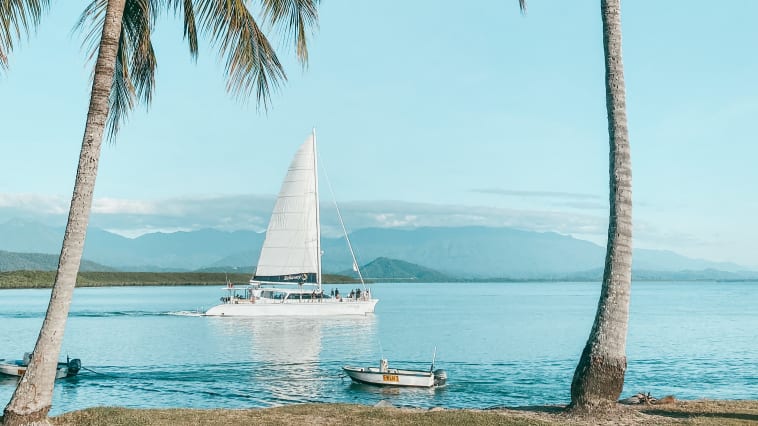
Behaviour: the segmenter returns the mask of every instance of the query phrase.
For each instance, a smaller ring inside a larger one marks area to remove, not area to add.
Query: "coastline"
[[[468,409],[448,409],[437,407],[431,409],[403,408],[349,404],[301,404],[259,409],[214,409],[206,410],[184,409],[138,409],[115,407],[98,407],[70,412],[52,418],[52,424],[60,426],[115,425],[145,424],[150,425],[229,425],[262,424],[280,425],[289,424],[318,425],[373,425],[382,424],[405,425],[445,425],[454,424],[477,425],[623,425],[735,425],[758,424],[758,400],[690,400],[658,405],[618,405],[610,411],[585,415],[566,413],[563,406],[505,407],[482,410]]]
[[[76,287],[160,286],[202,286],[225,285],[227,276],[235,284],[244,284],[249,281],[251,273],[195,272],[126,272],[104,271],[83,271],[78,274]],[[56,271],[15,270],[13,271],[0,271],[0,290],[9,289],[51,289]],[[504,278],[490,278],[486,279],[452,279],[443,282],[467,284],[465,283],[547,283],[564,282],[579,283],[600,281],[591,279],[524,279]],[[359,284],[359,280],[349,276],[336,274],[323,274],[324,284]],[[674,282],[723,282],[748,283],[752,284],[758,281],[753,279],[735,279],[731,280],[715,279],[678,279]],[[400,280],[374,279],[363,279],[367,284],[397,282]],[[634,282],[671,282],[666,279],[635,279]],[[409,282],[434,284],[442,281],[410,279]]]
[[[213,285],[224,286],[227,278],[235,284],[247,284],[250,279],[250,273],[196,272],[95,272],[87,271],[78,273],[76,287],[107,287],[130,286],[209,286]],[[0,289],[38,289],[51,288],[55,277],[55,271],[6,271],[0,273]],[[328,284],[350,284],[360,282],[352,278],[342,275],[324,274],[324,282]]]

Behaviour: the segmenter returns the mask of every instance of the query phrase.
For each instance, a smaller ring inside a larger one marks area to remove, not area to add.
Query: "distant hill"
[[[195,272],[223,273],[243,273],[251,275],[255,270],[255,268],[251,266],[246,267],[228,266],[212,266],[195,270]]]
[[[21,253],[9,252],[0,250],[0,271],[17,271],[21,270],[34,271],[53,271],[57,269],[58,263],[58,256],[50,254],[28,253]],[[86,260],[82,260],[80,268],[81,271],[116,271],[115,268],[110,267]]]
[[[551,232],[540,233],[509,228],[463,227],[451,228],[431,227],[406,230],[369,228],[356,231],[351,234],[351,240],[359,259],[374,259],[380,257],[399,259],[421,265],[452,276],[468,278],[505,277],[516,279],[558,279],[568,275],[603,267],[606,248],[590,242]],[[746,269],[738,265],[688,258],[669,251],[640,249],[634,249],[633,269],[641,271],[677,272],[683,270],[718,270],[730,272],[738,272]],[[345,245],[344,240],[329,240],[324,243],[324,268],[335,268],[334,264],[351,265],[349,254],[339,255],[345,250],[337,250]]]
[[[423,266],[400,260],[380,257],[361,267],[361,273],[365,279],[381,282],[384,281],[410,281],[433,282],[445,282],[455,280],[453,277],[447,275]],[[351,269],[341,272],[342,275],[357,277],[357,273]]]
[[[399,229],[380,229],[376,228],[359,230],[350,235],[359,259],[372,259],[380,257],[399,259],[428,267],[449,275],[465,277],[482,277],[505,276],[522,278],[549,277],[589,268],[602,264],[603,253],[599,246],[592,243],[553,233],[541,233],[507,228],[463,227],[455,228],[432,227],[407,230]]]
[[[124,237],[101,229],[91,227],[88,231],[85,245],[84,258],[126,271],[189,271],[211,266],[226,266],[230,263],[213,264],[229,256],[254,248],[260,249],[264,235],[249,231],[227,232],[209,229],[190,232],[160,233],[151,233],[133,239]],[[40,253],[56,254],[60,251],[64,232],[64,228],[49,227],[38,223],[17,219],[0,224],[0,249],[13,252]],[[239,259],[240,263],[232,263],[231,266],[251,266],[258,259],[256,254],[255,257]]]
[[[409,229],[368,228],[352,232],[351,238],[359,263],[381,258],[394,259],[419,265],[446,276],[464,279],[484,279],[496,277],[511,279],[563,279],[570,278],[599,280],[604,262],[605,248],[590,242],[551,232],[537,232],[506,228],[473,227],[432,227]],[[96,228],[90,228],[85,245],[84,258],[123,271],[202,271],[230,272],[234,270],[251,273],[257,261],[265,234],[248,231],[227,232],[208,229],[189,232],[153,233],[130,239]],[[737,265],[689,258],[669,251],[634,249],[634,276],[657,276],[661,279],[678,276],[712,277],[716,279],[731,274],[738,277],[757,275]],[[0,250],[56,254],[60,249],[64,228],[53,228],[22,220],[13,220],[0,225]],[[325,273],[337,273],[350,267],[353,263],[343,238],[322,238],[322,264]],[[377,274],[386,273],[378,269]]]
[[[132,239],[123,237],[101,230],[88,234],[84,253],[85,257],[102,263],[116,266],[123,270],[140,271],[168,271],[195,270],[210,266],[231,254],[246,250],[252,245],[261,246],[264,235],[248,231],[227,232],[209,229],[189,232],[161,233],[151,233]],[[232,264],[232,266],[251,266],[254,261],[249,259],[246,263]]]
[[[25,253],[46,253],[50,254],[59,252],[62,244],[63,236],[63,228],[58,229],[40,224],[36,222],[28,221],[20,219],[13,219],[0,225],[0,250]]]

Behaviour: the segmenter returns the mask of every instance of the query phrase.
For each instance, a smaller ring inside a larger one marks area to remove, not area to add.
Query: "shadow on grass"
[[[547,405],[545,406],[521,406],[517,407],[505,406],[496,406],[487,408],[487,410],[505,410],[516,411],[533,412],[553,414],[558,414],[566,412],[566,406],[552,405]]]
[[[740,413],[713,413],[691,412],[686,412],[673,410],[655,409],[650,409],[648,410],[644,410],[644,413],[658,416],[682,419],[688,419],[702,417],[702,418],[725,419],[729,419],[749,421],[758,422],[758,414]]]

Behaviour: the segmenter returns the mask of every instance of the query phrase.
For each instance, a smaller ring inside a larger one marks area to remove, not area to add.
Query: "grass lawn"
[[[304,404],[262,409],[228,410],[158,409],[131,409],[111,407],[92,408],[63,414],[52,419],[54,426],[127,425],[205,425],[214,426],[262,424],[267,425],[392,425],[681,425],[739,425],[758,424],[758,401],[738,401],[696,400],[660,405],[617,406],[614,410],[601,415],[587,416],[565,414],[560,407],[554,406],[483,410],[412,409],[344,404]]]

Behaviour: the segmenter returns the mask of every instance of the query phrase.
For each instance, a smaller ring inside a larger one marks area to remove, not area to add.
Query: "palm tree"
[[[627,122],[622,56],[622,39],[620,9],[620,0],[601,0],[605,70],[606,101],[610,149],[610,206],[607,248],[602,286],[596,316],[589,337],[576,368],[571,387],[571,409],[586,410],[615,403],[622,392],[626,367],[626,344],[631,286],[632,242],[632,193],[631,162]],[[521,11],[525,11],[525,0],[518,0]]]
[[[49,6],[49,0],[0,0],[0,71],[8,67],[8,54],[13,50],[14,44],[14,39],[19,38],[32,30],[39,22],[42,14]]]
[[[588,409],[616,403],[622,391],[626,367],[626,344],[631,286],[632,242],[632,172],[626,110],[625,91],[622,57],[621,0],[601,0],[605,70],[606,101],[610,147],[610,209],[607,248],[602,286],[596,316],[589,337],[576,368],[571,387],[571,407],[578,409]]]
[[[255,92],[258,103],[266,106],[271,89],[286,79],[282,66],[269,42],[243,0],[92,0],[80,19],[80,25],[93,25],[86,38],[96,52],[91,97],[71,204],[57,271],[47,312],[27,372],[21,380],[4,412],[4,425],[23,425],[46,421],[52,402],[53,383],[67,318],[82,255],[92,201],[103,135],[107,126],[111,137],[115,136],[121,122],[137,101],[148,103],[152,96],[156,61],[150,39],[158,11],[169,9],[184,17],[184,36],[188,41],[191,54],[196,57],[198,50],[198,33],[205,33],[225,58],[229,92],[243,98]],[[317,24],[317,0],[261,0],[263,18],[276,30],[293,33],[299,59],[305,64],[307,60],[306,34]]]

